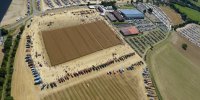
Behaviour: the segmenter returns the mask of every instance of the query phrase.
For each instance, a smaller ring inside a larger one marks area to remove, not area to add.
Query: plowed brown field
[[[50,61],[52,66],[66,62],[73,59],[78,58],[97,51],[113,46],[117,45],[121,43],[121,41],[117,36],[109,27],[104,21],[99,21],[95,22],[86,24],[81,24],[81,25],[64,28],[59,29],[51,31],[44,31],[43,30],[42,35],[44,42]]]

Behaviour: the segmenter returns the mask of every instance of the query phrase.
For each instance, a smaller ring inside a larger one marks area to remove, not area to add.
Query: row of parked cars
[[[138,30],[141,32],[149,31],[155,29],[156,27],[152,22],[146,19],[134,19],[133,21]]]
[[[25,60],[27,63],[27,64],[31,71],[34,78],[34,84],[37,85],[42,83],[42,80],[39,73],[38,72],[34,64],[31,54],[27,53],[25,59]],[[26,39],[27,37],[26,48],[27,50],[26,51],[30,52],[30,50],[32,47],[32,45],[31,36],[27,36]]]
[[[176,30],[180,33],[180,34],[186,38],[191,42],[198,46],[199,48],[200,46],[200,25],[194,24],[189,24],[184,27]]]
[[[27,14],[30,15],[31,13],[31,0],[27,0]]]
[[[137,7],[140,11],[146,10],[150,8],[153,10],[152,14],[164,24],[168,29],[169,30],[171,30],[171,21],[168,17],[160,8],[155,5],[148,3],[139,3],[138,2]]]
[[[142,73],[144,80],[145,87],[147,96],[148,96],[149,100],[158,100],[158,98],[155,90],[154,83],[153,85],[152,81],[150,77],[149,70],[150,69],[147,68],[143,69],[143,73]]]

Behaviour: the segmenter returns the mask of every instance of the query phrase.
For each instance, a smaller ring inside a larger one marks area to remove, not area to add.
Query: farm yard
[[[189,100],[187,99],[197,100],[200,98],[199,94],[200,90],[200,88],[198,85],[200,81],[199,82],[200,73],[199,75],[200,69],[199,65],[200,65],[199,61],[196,59],[200,59],[200,55],[198,52],[200,49],[196,46],[183,37],[182,37],[175,33],[172,33],[169,39],[166,40],[160,44],[156,45],[153,50],[149,52],[147,56],[148,56],[147,63],[150,67],[152,73],[156,82],[158,88],[161,94],[163,99],[170,100],[175,100],[173,99],[180,100]],[[182,49],[181,44],[184,43],[188,44],[188,48],[186,51]]]
[[[183,23],[184,22],[181,17],[180,14],[176,13],[174,10],[167,6],[160,6],[160,7],[167,15],[171,20],[173,24],[173,25],[177,25]]]
[[[155,29],[155,30],[150,31],[138,36],[130,37],[126,37],[126,41],[128,41],[128,42],[137,53],[142,57],[144,57],[145,54],[148,49],[152,47],[157,43],[162,40],[166,37],[168,33],[164,32],[159,29]]]
[[[199,18],[200,14],[198,11],[197,11],[190,8],[181,6],[177,4],[174,4],[176,8],[178,8],[180,11],[181,12],[186,14],[189,18],[199,22],[200,24],[200,16]]]
[[[130,71],[125,72],[122,74],[116,73],[118,74],[105,75],[107,74],[102,75],[90,80],[87,80],[83,82],[57,92],[46,96],[42,99],[45,100],[56,100],[54,99],[61,100],[69,100],[67,99],[73,100],[77,100],[81,99],[82,100],[98,100],[96,99],[103,100],[134,100],[143,100],[147,99],[144,95],[144,91],[145,93],[143,86],[140,86],[143,84],[141,78],[141,67],[139,67],[135,69]]]
[[[115,34],[106,24],[106,23],[102,21],[97,21],[99,22],[96,22],[74,26],[66,28],[50,31],[48,31],[42,32],[42,34],[44,41],[45,46],[51,62],[51,65],[55,65],[60,64],[73,59],[78,58],[85,55],[104,49],[117,45],[121,43],[120,39]]]

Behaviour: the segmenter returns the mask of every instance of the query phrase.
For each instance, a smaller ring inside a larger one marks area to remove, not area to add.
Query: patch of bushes
[[[183,43],[182,46],[183,49],[186,50],[187,50],[187,46],[188,48],[187,44]]]

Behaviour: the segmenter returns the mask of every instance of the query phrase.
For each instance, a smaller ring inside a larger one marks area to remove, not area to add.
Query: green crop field
[[[200,17],[200,12],[197,11],[190,8],[181,6],[177,4],[174,4],[176,8],[177,8],[181,11],[179,12],[185,13],[188,17],[192,19],[200,22],[200,18],[199,15]]]
[[[150,67],[151,73],[153,73],[153,76],[156,82],[158,88],[164,100],[198,100],[200,97],[199,92],[200,94],[200,85],[199,87],[200,79],[199,81],[200,73],[200,63],[195,59],[200,59],[200,53],[199,55],[196,49],[193,49],[197,47],[195,47],[190,45],[190,43],[186,40],[178,39],[181,38],[177,35],[176,35],[158,45],[153,48],[153,49],[154,50],[149,52],[147,58],[147,62]],[[185,43],[189,44],[188,50],[184,51],[184,49],[183,51],[180,44]],[[189,56],[192,55],[194,56]]]

